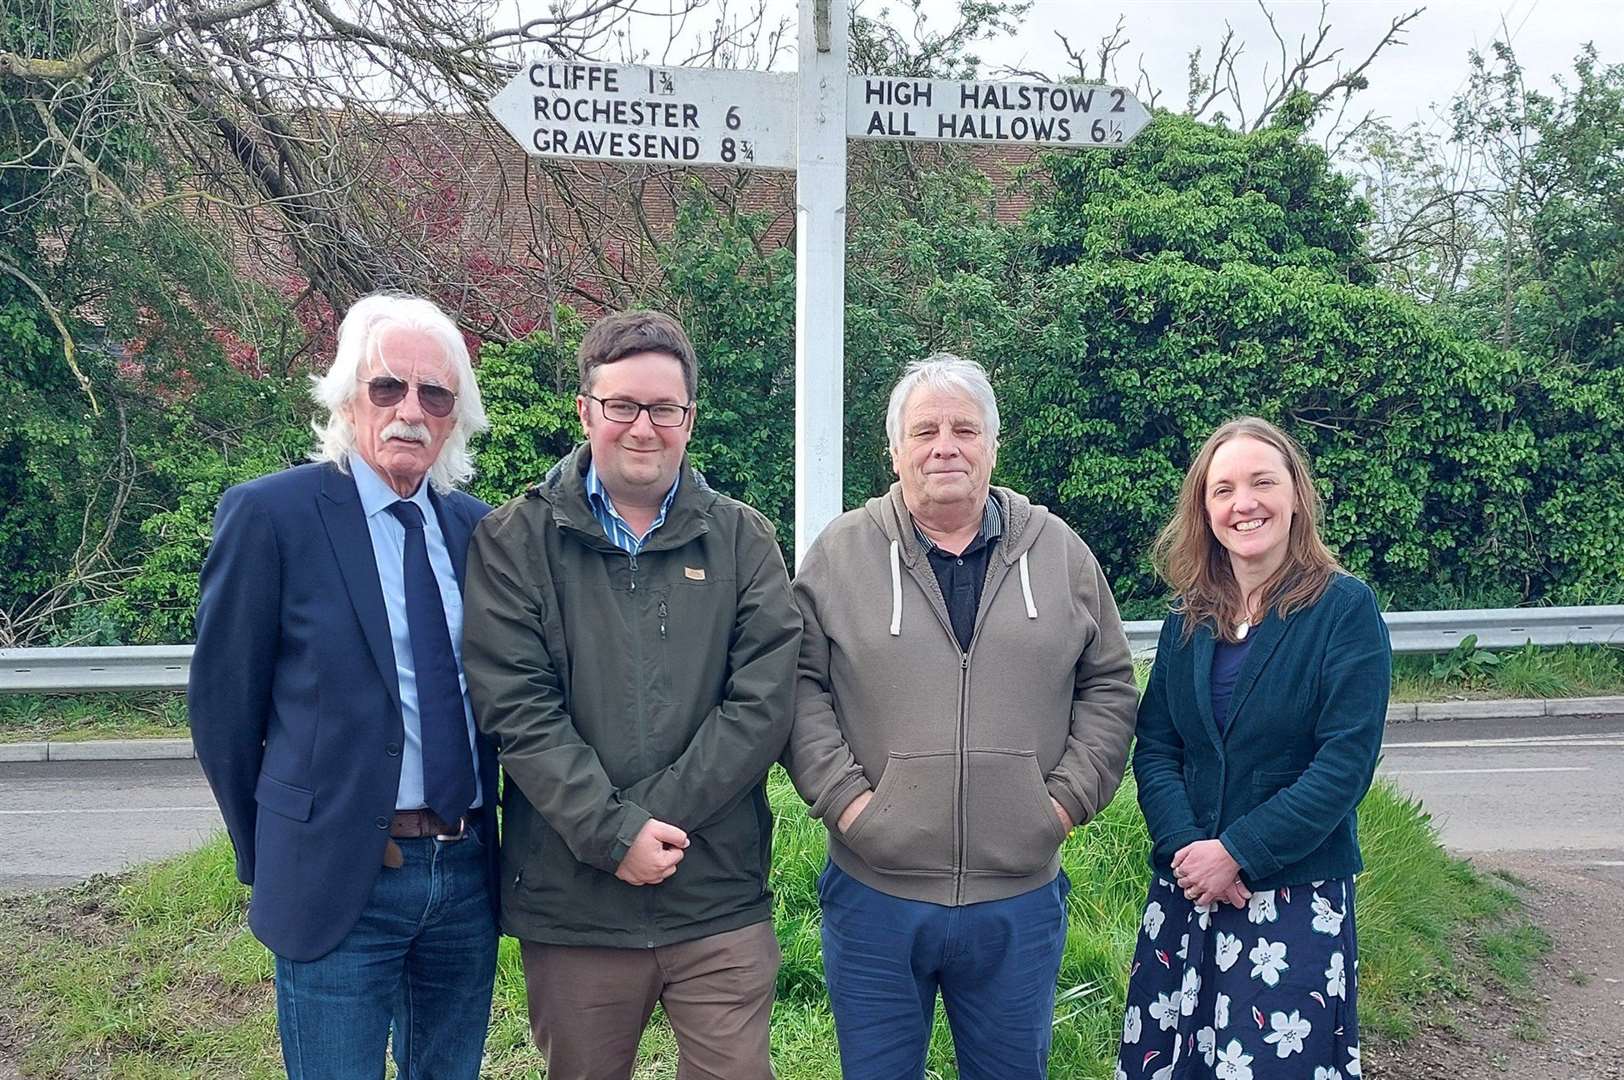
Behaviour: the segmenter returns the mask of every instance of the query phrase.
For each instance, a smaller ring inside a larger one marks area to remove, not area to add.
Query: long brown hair
[[[1184,615],[1183,638],[1186,642],[1200,623],[1210,623],[1220,640],[1233,641],[1232,625],[1248,615],[1231,567],[1229,554],[1213,533],[1205,506],[1206,482],[1216,450],[1236,437],[1250,437],[1271,446],[1281,455],[1293,485],[1295,502],[1284,561],[1259,590],[1262,611],[1274,610],[1283,617],[1316,603],[1336,574],[1344,572],[1319,534],[1321,503],[1303,450],[1291,437],[1270,422],[1256,417],[1240,417],[1223,424],[1207,439],[1185,475],[1173,517],[1158,536],[1151,553],[1156,570],[1175,592],[1174,610]]]

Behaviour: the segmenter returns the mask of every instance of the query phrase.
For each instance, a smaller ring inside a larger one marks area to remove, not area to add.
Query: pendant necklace
[[[1234,625],[1234,632],[1237,642],[1245,640],[1251,628],[1251,624],[1250,620],[1244,619]]]

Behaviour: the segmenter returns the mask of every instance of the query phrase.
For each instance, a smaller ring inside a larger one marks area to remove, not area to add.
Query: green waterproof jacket
[[[655,948],[769,920],[772,897],[767,888],[772,822],[763,780],[790,732],[801,623],[772,526],[754,509],[712,491],[686,463],[665,521],[635,558],[609,542],[590,509],[584,485],[591,449],[583,444],[536,486],[489,515],[477,529],[469,552],[462,652],[478,725],[496,741],[505,776],[501,903],[503,931],[524,940],[565,945]],[[650,816],[685,829],[691,842],[673,876],[658,885],[631,886],[613,874]]]

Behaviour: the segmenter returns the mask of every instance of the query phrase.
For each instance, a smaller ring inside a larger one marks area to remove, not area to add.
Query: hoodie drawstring
[[[1022,590],[1025,603],[1027,618],[1035,620],[1038,615],[1032,593],[1029,574],[1027,552],[1023,551],[1019,559],[1019,571]]]
[[[898,540],[892,540],[890,544],[890,558],[892,605],[892,615],[889,631],[891,636],[900,636],[902,611],[902,586],[900,556],[900,546]]]

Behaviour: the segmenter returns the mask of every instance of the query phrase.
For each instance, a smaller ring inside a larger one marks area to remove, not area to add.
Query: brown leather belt
[[[396,810],[390,823],[389,834],[392,839],[412,839],[430,837],[444,841],[462,840],[465,836],[466,817],[454,824],[448,823],[427,808],[408,810]]]

